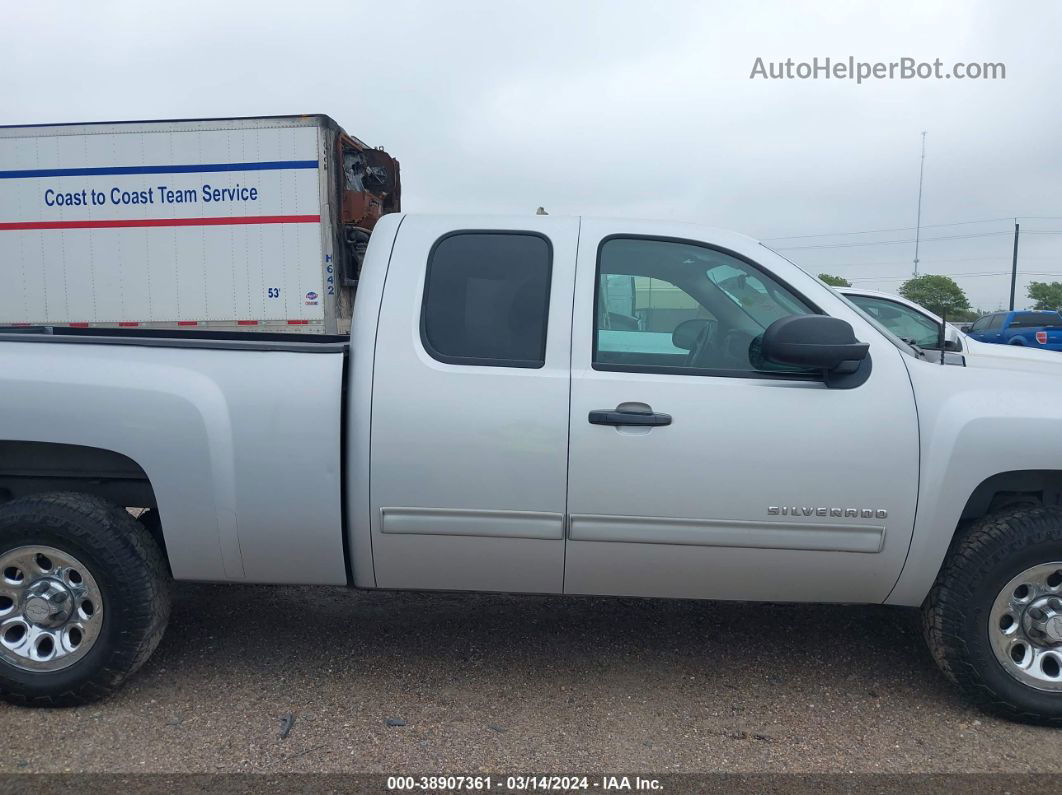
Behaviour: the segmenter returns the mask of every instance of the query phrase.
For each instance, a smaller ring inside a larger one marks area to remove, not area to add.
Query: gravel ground
[[[569,772],[864,772],[1057,771],[1062,732],[1007,723],[970,709],[935,669],[921,640],[917,612],[876,607],[786,605],[452,594],[411,594],[303,588],[179,585],[169,631],[155,655],[118,695],[105,702],[79,709],[30,711],[0,704],[0,724],[4,729],[0,771],[241,772],[355,771],[384,773]],[[285,739],[278,736],[288,714],[295,716]]]

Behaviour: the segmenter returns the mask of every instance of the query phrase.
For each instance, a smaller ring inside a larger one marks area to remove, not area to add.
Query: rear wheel
[[[923,608],[924,626],[929,647],[944,673],[961,687],[967,697],[985,709],[1014,720],[1062,726],[1062,511],[1058,508],[1028,507],[985,518],[968,529],[954,545]]]
[[[121,508],[89,495],[66,493],[21,498],[0,506],[0,693],[6,700],[23,705],[60,706],[81,704],[106,696],[142,665],[160,641],[169,613],[169,580],[165,560],[150,532]]]

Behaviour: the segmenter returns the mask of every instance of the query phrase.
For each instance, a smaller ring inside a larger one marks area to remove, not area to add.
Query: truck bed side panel
[[[75,444],[115,451],[129,457],[146,472],[156,497],[173,575],[178,579],[280,583],[341,584],[346,582],[341,536],[339,419],[343,365],[343,353],[322,354],[25,342],[0,342],[0,439]]]

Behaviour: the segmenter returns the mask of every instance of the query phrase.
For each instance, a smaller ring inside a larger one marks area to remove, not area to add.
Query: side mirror
[[[678,324],[672,332],[672,345],[677,348],[689,351],[693,349],[699,336],[704,328],[707,324],[707,320],[703,319],[690,319]]]
[[[778,364],[814,368],[826,371],[853,372],[858,368],[859,363],[867,357],[869,344],[857,340],[849,323],[840,319],[822,315],[796,315],[782,318],[773,322],[763,333],[761,345],[761,355],[768,361]]]

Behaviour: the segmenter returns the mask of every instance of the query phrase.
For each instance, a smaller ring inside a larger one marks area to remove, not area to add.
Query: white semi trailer
[[[0,127],[0,326],[187,329],[348,334],[354,286],[370,231],[381,214],[400,210],[399,162],[347,134],[327,115],[49,125]]]

